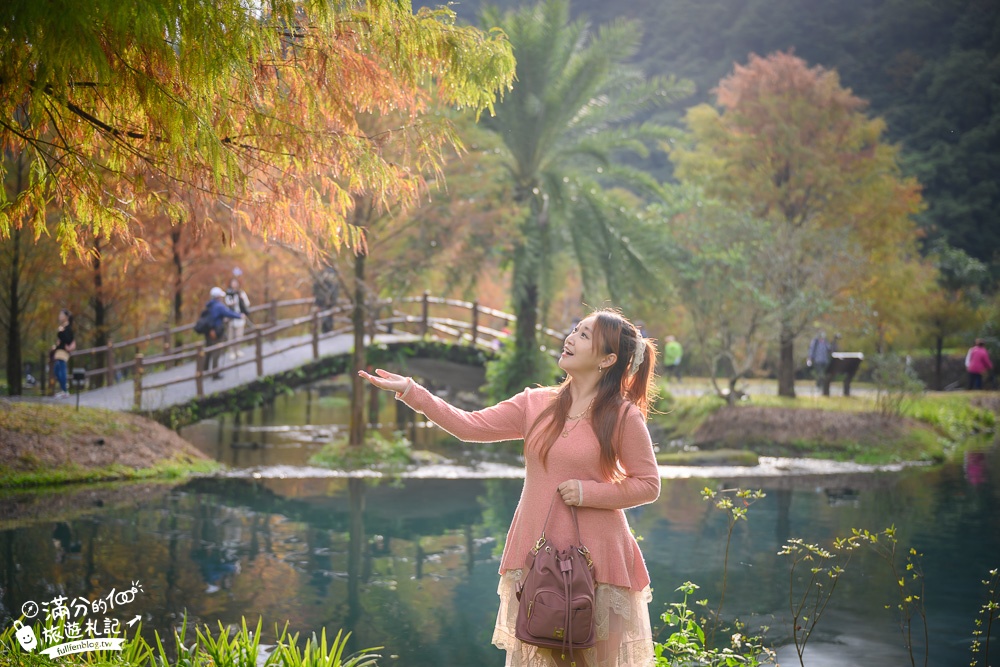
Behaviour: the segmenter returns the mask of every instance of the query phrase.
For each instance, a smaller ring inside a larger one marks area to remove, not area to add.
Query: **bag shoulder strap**
[[[550,503],[550,504],[542,530],[539,538],[532,550],[532,554],[536,554],[543,547],[547,540],[545,534],[548,522],[550,518],[557,499],[562,499],[557,489]],[[579,545],[579,549],[582,554],[589,554],[589,550],[582,544],[582,538],[579,526],[576,510],[574,506],[567,506],[571,513],[577,536],[577,541]],[[590,563],[589,555],[587,559]]]

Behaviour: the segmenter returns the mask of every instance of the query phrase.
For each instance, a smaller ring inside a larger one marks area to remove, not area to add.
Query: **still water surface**
[[[352,630],[352,649],[384,645],[382,665],[434,666],[503,665],[503,654],[489,644],[496,608],[498,550],[520,493],[520,479],[483,477],[411,478],[394,481],[299,474],[310,455],[337,430],[347,406],[334,390],[313,387],[256,412],[202,423],[186,430],[184,435],[227,464],[244,469],[240,476],[194,480],[179,486],[143,485],[119,488],[120,494],[97,505],[92,494],[66,500],[58,515],[4,523],[0,536],[0,621],[8,622],[26,600],[46,601],[56,595],[92,598],[140,579],[143,588],[127,615],[142,614],[144,632],[171,630],[183,616],[213,625],[263,617],[266,627],[287,621],[292,632]],[[785,665],[799,662],[789,647],[789,562],[776,554],[787,539],[797,537],[826,546],[855,527],[878,530],[895,524],[901,546],[917,548],[925,575],[931,666],[946,667],[968,664],[968,646],[988,569],[1000,566],[1000,457],[995,450],[969,457],[964,464],[887,472],[747,478],[735,470],[713,472],[711,478],[665,479],[660,500],[628,512],[652,574],[654,617],[679,597],[673,590],[688,579],[702,586],[699,596],[719,601],[727,526],[726,517],[699,498],[701,488],[761,487],[767,494],[733,533],[724,615],[771,627],[768,634]],[[894,584],[883,561],[858,556],[850,564],[805,656],[807,666],[856,665],[877,667],[910,664],[892,611]],[[416,440],[456,462],[451,471],[517,470],[517,447],[445,444],[433,429],[415,429]],[[489,465],[467,468],[471,456],[488,451]]]

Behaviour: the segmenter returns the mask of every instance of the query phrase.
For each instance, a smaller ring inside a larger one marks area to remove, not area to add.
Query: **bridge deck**
[[[160,388],[147,388],[175,379],[194,376],[196,362],[192,361],[160,372],[147,372],[143,377],[142,410],[147,411],[163,409],[189,402],[198,396],[194,379]],[[313,361],[311,336],[303,335],[262,343],[264,377],[274,375],[301,367]],[[214,380],[208,375],[203,379],[205,396],[225,391],[252,383],[257,379],[252,339],[248,339],[248,344],[242,348],[243,356],[233,360],[226,356],[220,358],[219,367],[222,377]],[[111,386],[85,391],[79,395],[79,405],[126,411],[133,409],[134,385],[132,380],[128,379]],[[321,357],[345,354],[352,350],[354,334],[346,333],[319,341],[319,353]],[[378,334],[375,342],[388,343],[419,339],[411,334]],[[76,395],[67,398],[46,400],[75,405]],[[270,351],[285,347],[291,348],[274,356],[267,356]]]

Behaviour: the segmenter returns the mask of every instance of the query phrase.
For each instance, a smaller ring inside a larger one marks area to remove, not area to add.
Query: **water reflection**
[[[54,495],[0,495],[0,622],[8,623],[26,599],[44,600],[60,594],[91,599],[139,578],[145,593],[132,604],[146,631],[169,632],[185,614],[197,622],[229,624],[262,616],[267,630],[287,620],[293,633],[352,631],[351,650],[380,645],[406,667],[503,665],[503,654],[491,647],[500,549],[520,493],[521,479],[501,478],[520,473],[519,446],[465,446],[413,421],[413,415],[380,393],[382,431],[405,430],[418,447],[438,452],[459,465],[425,466],[405,480],[363,479],[303,467],[313,453],[343,430],[349,408],[342,386],[322,382],[253,411],[202,422],[183,431],[203,451],[237,469],[227,477],[195,480],[173,488],[157,484],[113,485]],[[738,475],[733,469],[668,469],[659,502],[629,512],[630,523],[641,538],[654,589],[654,617],[678,597],[672,591],[688,579],[702,586],[699,596],[719,600],[728,526],[724,515],[700,499],[700,488],[763,488],[768,495],[733,532],[724,614],[769,627],[775,645],[789,644],[788,563],[775,555],[790,537],[826,545],[857,527],[879,530],[895,524],[901,546],[913,546],[923,554],[933,667],[966,664],[974,617],[984,595],[979,582],[1000,560],[998,452],[968,453],[961,464],[863,474],[850,465],[830,466],[808,461],[772,461]],[[890,605],[897,588],[883,561],[862,555],[853,561],[807,652],[808,666],[908,664]],[[787,647],[780,653],[782,665],[798,663]]]
[[[309,459],[327,443],[346,434],[349,417],[349,396],[344,385],[332,381],[305,386],[288,395],[279,396],[272,402],[251,410],[223,415],[182,428],[181,435],[211,457],[236,470],[259,469],[302,469],[308,466]],[[379,422],[373,427],[387,437],[397,432],[405,434],[417,450],[428,450],[465,466],[520,465],[520,444],[486,447],[461,443],[418,417],[409,407],[380,391],[373,394],[373,402],[378,404]]]
[[[381,645],[407,666],[502,665],[504,655],[488,645],[495,613],[498,552],[520,492],[521,480],[409,480],[394,483],[356,478],[201,479],[171,489],[147,485],[107,490],[116,500],[85,496],[56,499],[54,513],[40,516],[42,501],[15,495],[0,500],[0,582],[4,621],[28,599],[48,599],[58,594],[93,598],[139,578],[145,591],[132,605],[144,620],[144,630],[169,631],[186,612],[198,622],[237,623],[242,615],[264,617],[266,627],[288,619],[292,632],[352,630],[352,649]],[[751,480],[722,478],[666,481],[660,501],[628,513],[642,541],[654,585],[654,613],[676,598],[672,589],[687,579],[701,584],[703,597],[719,599],[727,524],[724,516],[699,498],[700,487],[763,486],[769,496],[751,508],[750,521],[737,525],[731,549],[726,611],[753,624],[767,624],[776,643],[787,642],[788,564],[774,555],[790,536],[826,544],[856,526],[877,529],[896,524],[901,545],[913,545],[924,555],[933,665],[962,665],[981,593],[979,582],[1000,554],[997,488],[988,481],[998,464],[996,452],[975,460],[987,473],[971,479],[967,464],[872,475]],[[886,606],[896,591],[883,562],[861,556],[853,561],[814,640],[809,665],[841,655],[841,664],[871,665],[900,664],[898,628]],[[14,522],[11,516],[26,509],[36,517]]]
[[[989,479],[988,474],[989,469],[987,452],[981,451],[968,451],[964,453],[963,464],[963,469],[966,479],[971,485],[976,486],[988,483]]]

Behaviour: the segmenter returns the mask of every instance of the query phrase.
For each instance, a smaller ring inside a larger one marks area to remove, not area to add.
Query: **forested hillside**
[[[646,30],[638,61],[651,74],[673,74],[693,80],[698,91],[680,104],[685,107],[713,99],[711,90],[736,62],[745,63],[749,54],[791,50],[809,63],[837,70],[844,85],[871,103],[870,113],[886,119],[889,139],[902,145],[904,168],[921,182],[928,207],[919,217],[930,239],[941,236],[971,255],[993,265],[994,278],[1000,273],[1000,131],[1000,4],[994,0],[762,0],[635,0],[625,3],[608,3],[602,0],[573,0],[572,11],[601,24],[619,16],[640,19]],[[462,21],[476,22],[481,2],[468,0],[454,7]],[[494,4],[504,8],[527,3],[503,0]]]

